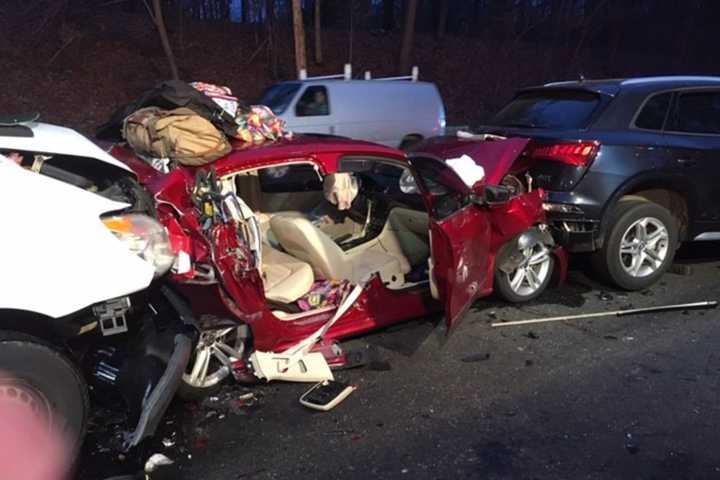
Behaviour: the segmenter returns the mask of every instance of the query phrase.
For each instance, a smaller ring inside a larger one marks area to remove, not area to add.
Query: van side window
[[[327,116],[330,112],[328,96],[326,87],[322,86],[311,86],[306,88],[296,105],[296,116],[300,117],[311,116]]]
[[[694,92],[681,94],[677,102],[673,120],[670,130],[681,132],[708,134],[720,134],[720,92],[711,91],[713,92]]]

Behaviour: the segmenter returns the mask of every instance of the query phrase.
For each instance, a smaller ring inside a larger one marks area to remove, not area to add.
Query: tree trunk
[[[382,8],[383,24],[383,30],[390,31],[394,30],[395,24],[395,0],[383,0],[382,4],[383,10]]]
[[[173,51],[170,44],[162,13],[162,8],[160,4],[160,0],[153,0],[153,13],[154,19],[161,41],[165,53],[169,64],[173,80],[179,80],[179,74]]]
[[[449,0],[439,0],[440,6],[439,4],[438,20],[436,33],[436,37],[439,41],[443,38],[446,32],[449,10]]]
[[[316,64],[321,65],[323,62],[322,41],[321,10],[321,0],[315,0],[314,5],[314,22],[315,36],[314,40],[315,46],[315,60]]]
[[[301,4],[301,0],[292,0],[292,14],[293,22],[294,42],[296,66],[296,69],[298,73],[303,69],[307,69],[306,59],[305,36]]]
[[[411,66],[412,53],[412,49],[414,38],[415,23],[418,3],[418,0],[407,0],[406,5],[405,18],[405,22],[403,38],[400,61],[400,69],[403,74],[409,74]]]

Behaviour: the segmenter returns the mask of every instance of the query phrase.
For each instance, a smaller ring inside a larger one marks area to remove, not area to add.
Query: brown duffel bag
[[[188,108],[179,108],[172,110],[164,110],[154,107],[148,107],[139,110],[128,116],[125,120],[123,126],[123,136],[134,150],[142,154],[158,158],[169,158],[181,164],[191,166],[199,166],[207,164],[231,152],[231,147],[224,133],[220,132],[211,122],[196,114]]]

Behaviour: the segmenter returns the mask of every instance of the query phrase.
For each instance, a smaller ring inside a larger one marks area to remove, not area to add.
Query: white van
[[[321,78],[277,83],[268,88],[259,103],[270,107],[274,113],[287,122],[288,128],[293,132],[337,135],[380,143],[388,146],[406,148],[425,138],[444,134],[446,124],[444,104],[437,88],[433,83],[405,80],[351,80]]]

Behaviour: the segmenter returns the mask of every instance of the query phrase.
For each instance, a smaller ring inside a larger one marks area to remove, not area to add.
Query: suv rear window
[[[587,127],[591,116],[600,103],[600,95],[592,92],[569,90],[565,91],[549,90],[528,92],[520,94],[500,111],[490,124],[498,126],[540,128],[575,129]]]

